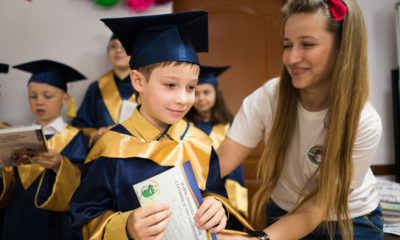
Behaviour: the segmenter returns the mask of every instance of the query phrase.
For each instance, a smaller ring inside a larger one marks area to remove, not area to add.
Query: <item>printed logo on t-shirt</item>
[[[308,158],[311,162],[312,163],[316,165],[319,165],[321,161],[321,155],[323,150],[323,146],[319,145],[314,145],[316,146],[311,147],[309,151],[307,153]]]

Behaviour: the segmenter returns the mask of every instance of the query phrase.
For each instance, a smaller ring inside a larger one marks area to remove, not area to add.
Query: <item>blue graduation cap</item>
[[[112,34],[109,41],[111,41],[115,39],[118,39],[116,35],[114,34]]]
[[[0,73],[8,73],[9,69],[9,65],[7,64],[0,63]]]
[[[231,67],[229,66],[218,67],[204,66],[200,66],[200,72],[198,82],[199,85],[202,84],[208,83],[213,85],[216,87],[218,87],[218,76],[225,71]]]
[[[61,63],[55,61],[49,60],[38,60],[30,62],[14,66],[12,67],[20,70],[32,73],[32,75],[28,82],[28,83],[33,82],[45,83],[54,86],[63,90],[66,92],[67,90],[67,83],[70,82],[86,79],[81,73],[71,67]]]
[[[113,18],[101,19],[111,30],[121,42],[128,55],[131,55],[130,66],[133,70],[144,66],[158,62],[171,61],[189,62],[199,64],[196,52],[208,52],[208,13],[205,11],[191,11],[178,13],[122,18]]]

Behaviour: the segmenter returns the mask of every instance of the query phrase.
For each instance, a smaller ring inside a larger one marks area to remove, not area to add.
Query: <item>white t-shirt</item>
[[[327,131],[324,127],[324,120],[328,109],[316,112],[309,112],[298,103],[296,128],[286,156],[285,165],[277,186],[272,195],[272,199],[278,206],[287,211],[293,210],[297,202],[302,200],[316,185],[319,174],[317,173],[315,178],[311,180],[308,186],[304,187],[319,166],[320,155]],[[372,211],[378,206],[379,200],[375,186],[376,180],[370,168],[371,162],[380,140],[382,129],[380,117],[370,103],[366,103],[362,111],[353,152],[354,173],[350,188],[355,190],[349,196],[348,207],[352,218],[364,215]],[[231,139],[247,147],[254,148],[262,140],[267,141],[276,111],[278,98],[278,87],[279,79],[275,78],[269,81],[244,99],[243,103],[231,126],[228,135]]]

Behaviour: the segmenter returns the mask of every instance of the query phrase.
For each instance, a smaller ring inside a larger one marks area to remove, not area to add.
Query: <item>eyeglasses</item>
[[[111,44],[111,46],[110,44],[108,48],[111,50],[114,50],[115,51],[119,49],[124,50],[123,46],[119,44]]]

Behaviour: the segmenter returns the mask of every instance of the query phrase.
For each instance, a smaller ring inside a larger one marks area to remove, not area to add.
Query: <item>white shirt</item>
[[[324,128],[324,121],[328,109],[317,112],[310,112],[303,108],[301,104],[298,104],[296,128],[286,156],[284,168],[276,188],[271,197],[278,206],[287,211],[291,210],[296,206],[297,200],[301,201],[316,185],[319,174],[317,173],[315,178],[311,180],[308,186],[303,188],[318,167],[320,159],[320,152],[323,147],[327,129]],[[382,130],[381,119],[370,103],[366,103],[361,113],[357,136],[353,150],[354,173],[350,188],[355,190],[350,194],[348,204],[351,218],[364,215],[372,211],[377,207],[379,200],[375,186],[376,180],[370,169],[370,165],[380,140]],[[228,135],[231,139],[247,147],[254,148],[262,138],[267,142],[275,114],[278,100],[278,87],[279,79],[275,78],[263,85],[245,99],[229,130]]]
[[[63,119],[61,116],[59,117],[49,124],[47,126],[43,127],[43,131],[44,135],[53,135],[62,131],[67,125],[67,124]]]

